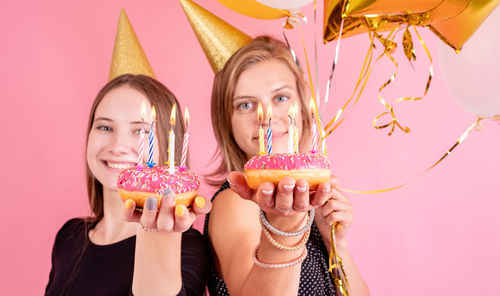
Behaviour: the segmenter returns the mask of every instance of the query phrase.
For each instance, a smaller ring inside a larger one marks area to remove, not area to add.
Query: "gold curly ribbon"
[[[403,101],[415,101],[422,100],[427,95],[433,75],[433,62],[429,51],[423,39],[422,39],[414,25],[408,25],[404,33],[403,42],[405,54],[410,62],[416,58],[414,51],[413,43],[409,29],[409,26],[413,27],[415,33],[426,52],[430,62],[429,74],[426,85],[425,90],[423,95],[419,97],[402,97],[395,100],[393,104],[389,105],[384,99],[381,94],[382,90],[395,80],[398,69],[398,64],[391,54],[391,50],[397,45],[393,42],[393,38],[390,40],[384,38],[377,34],[377,36],[384,46],[384,51],[381,57],[384,55],[388,57],[395,65],[395,71],[391,78],[380,87],[378,91],[378,97],[380,101],[389,111],[384,112],[374,118],[372,124],[375,129],[383,129],[391,127],[391,129],[388,135],[392,135],[396,127],[407,134],[411,130],[407,127],[403,127],[396,118],[394,109],[394,105]],[[387,115],[391,115],[391,120],[389,123],[378,125],[378,120]]]
[[[389,135],[393,133],[396,127],[407,133],[411,130],[407,127],[403,127],[396,118],[394,109],[394,105],[402,101],[414,101],[421,100],[428,92],[433,75],[433,69],[432,58],[428,49],[424,41],[416,29],[416,26],[423,26],[428,20],[431,14],[427,13],[386,16],[372,16],[364,18],[365,25],[368,29],[368,34],[370,41],[370,45],[352,95],[337,112],[334,118],[329,121],[325,128],[325,138],[338,128],[346,118],[346,114],[341,119],[341,116],[350,104],[355,105],[363,92],[373,67],[372,61],[375,44],[376,39],[382,44],[384,51],[376,60],[377,61],[384,56],[388,57],[394,64],[396,69],[394,73],[389,80],[384,83],[378,90],[378,97],[382,104],[388,111],[384,112],[376,117],[373,121],[372,125],[377,129],[391,128]],[[409,28],[413,28],[431,63],[430,67],[429,74],[424,93],[421,97],[405,97],[396,99],[392,105],[388,104],[381,95],[381,91],[394,81],[397,75],[398,65],[396,61],[392,56],[392,52],[396,49],[397,45],[394,41],[398,28],[406,23],[407,27],[403,35],[403,46],[404,52],[410,63],[416,59],[413,42]],[[385,28],[388,23],[397,23],[392,28],[388,35],[385,37],[378,33],[378,28]],[[390,115],[391,119],[390,123],[378,124],[378,122],[382,117]]]
[[[415,180],[435,167],[444,160],[447,156],[451,154],[452,151],[468,137],[470,133],[475,127],[478,132],[482,129],[482,125],[484,120],[488,120],[495,121],[500,125],[500,115],[496,115],[488,118],[483,117],[479,117],[461,136],[458,141],[457,141],[445,152],[443,156],[430,166],[419,174],[404,183],[400,185],[384,189],[363,191],[344,188],[340,188],[340,190],[351,193],[362,194],[366,194],[379,193],[391,191],[401,188],[407,185]]]
[[[335,234],[335,230],[338,224],[336,223],[331,227],[330,240],[329,267],[329,272],[333,278],[336,289],[336,295],[341,296],[349,296],[349,285],[347,277],[342,263],[342,259],[337,255],[336,248]]]

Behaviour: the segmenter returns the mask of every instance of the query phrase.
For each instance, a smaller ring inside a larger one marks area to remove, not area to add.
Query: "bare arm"
[[[260,207],[265,211],[268,219],[274,227],[287,232],[297,231],[305,225],[307,212],[310,207],[310,202],[320,203],[323,198],[320,193],[316,199],[310,200],[307,184],[304,180],[295,182],[292,178],[285,178],[276,190],[271,183],[263,183],[256,192],[252,192],[247,186],[242,175],[234,172],[230,176],[232,189],[224,191],[215,200],[209,226],[210,239],[214,249],[221,277],[225,280],[230,295],[288,295],[297,294],[299,286],[301,263],[290,267],[273,269],[260,267],[254,264],[252,257],[254,250],[258,247],[257,257],[259,261],[271,264],[277,264],[289,262],[301,257],[304,249],[293,251],[283,251],[272,245],[262,234],[258,215]],[[277,237],[273,238],[282,245],[291,246],[296,245],[303,237]],[[276,205],[281,209],[296,208],[301,210],[291,210],[287,213],[283,213],[276,210]],[[302,192],[297,192],[296,187],[307,188]],[[284,190],[283,185],[288,185],[288,190]]]

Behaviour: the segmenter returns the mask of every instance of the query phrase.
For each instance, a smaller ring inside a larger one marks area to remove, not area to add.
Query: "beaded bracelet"
[[[265,213],[260,208],[260,213],[259,217],[262,224],[263,225],[274,234],[285,237],[290,237],[299,236],[303,235],[306,231],[310,229],[312,224],[314,220],[315,212],[315,208],[313,208],[309,211],[309,215],[308,220],[305,226],[300,230],[296,232],[285,232],[277,229],[271,225],[265,216]]]
[[[266,228],[261,223],[262,227],[262,231],[263,231],[267,239],[272,245],[281,250],[288,251],[294,251],[298,250],[303,247],[307,242],[309,238],[310,234],[310,229],[305,232],[305,234],[301,240],[296,245],[292,246],[287,246],[282,244],[278,242],[274,239]]]
[[[260,261],[257,257],[257,255],[258,247],[256,247],[253,253],[252,259],[253,259],[254,264],[258,266],[263,268],[274,269],[285,268],[293,266],[303,262],[306,259],[307,255],[307,250],[305,247],[300,257],[291,261],[283,263],[265,263]]]

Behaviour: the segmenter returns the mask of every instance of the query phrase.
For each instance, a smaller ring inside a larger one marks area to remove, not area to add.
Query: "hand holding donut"
[[[158,209],[158,200],[154,197],[147,198],[142,214],[139,212],[135,211],[136,203],[131,199],[125,201],[122,212],[124,219],[129,222],[137,222],[141,224],[144,231],[155,231],[163,233],[176,232],[183,232],[190,228],[198,216],[207,214],[211,209],[212,205],[210,201],[201,196],[197,196],[194,200],[192,207],[189,209],[183,204],[176,205],[176,196],[171,190],[167,190]]]
[[[329,183],[322,183],[317,186],[315,194],[310,194],[308,182],[303,179],[296,180],[290,177],[283,177],[276,187],[272,182],[264,182],[260,184],[256,190],[251,189],[248,185],[244,175],[239,172],[231,172],[228,177],[228,182],[230,183],[231,189],[243,198],[254,202],[265,212],[270,220],[274,216],[291,216],[300,213],[304,213],[311,209],[311,207],[315,207],[325,203],[329,195],[331,187]]]
[[[330,179],[330,185],[332,189],[325,203],[317,208],[315,222],[324,240],[330,243],[330,234],[332,225],[336,224],[335,236],[337,245],[345,244],[345,239],[347,232],[353,221],[353,209],[348,197],[343,194],[338,188],[338,181],[333,175]]]

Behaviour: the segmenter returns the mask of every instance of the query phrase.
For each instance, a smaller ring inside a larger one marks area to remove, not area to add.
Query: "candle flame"
[[[259,101],[258,108],[258,119],[261,124],[263,117],[263,109],[261,104]]]
[[[151,119],[153,123],[156,119],[156,111],[154,106],[152,106],[151,115]]]
[[[175,126],[176,118],[176,105],[175,103],[172,107],[171,111],[170,120],[170,124],[173,126]]]
[[[267,119],[270,120],[272,119],[272,105],[269,105],[267,109]]]
[[[145,120],[144,119],[144,118],[146,115],[147,109],[146,111],[147,107],[146,109],[146,103],[143,101],[141,105],[141,119]]]
[[[185,121],[186,130],[188,129],[190,122],[190,118],[189,114],[188,109],[189,108],[185,107],[185,116],[184,114],[185,118],[184,117]]]

